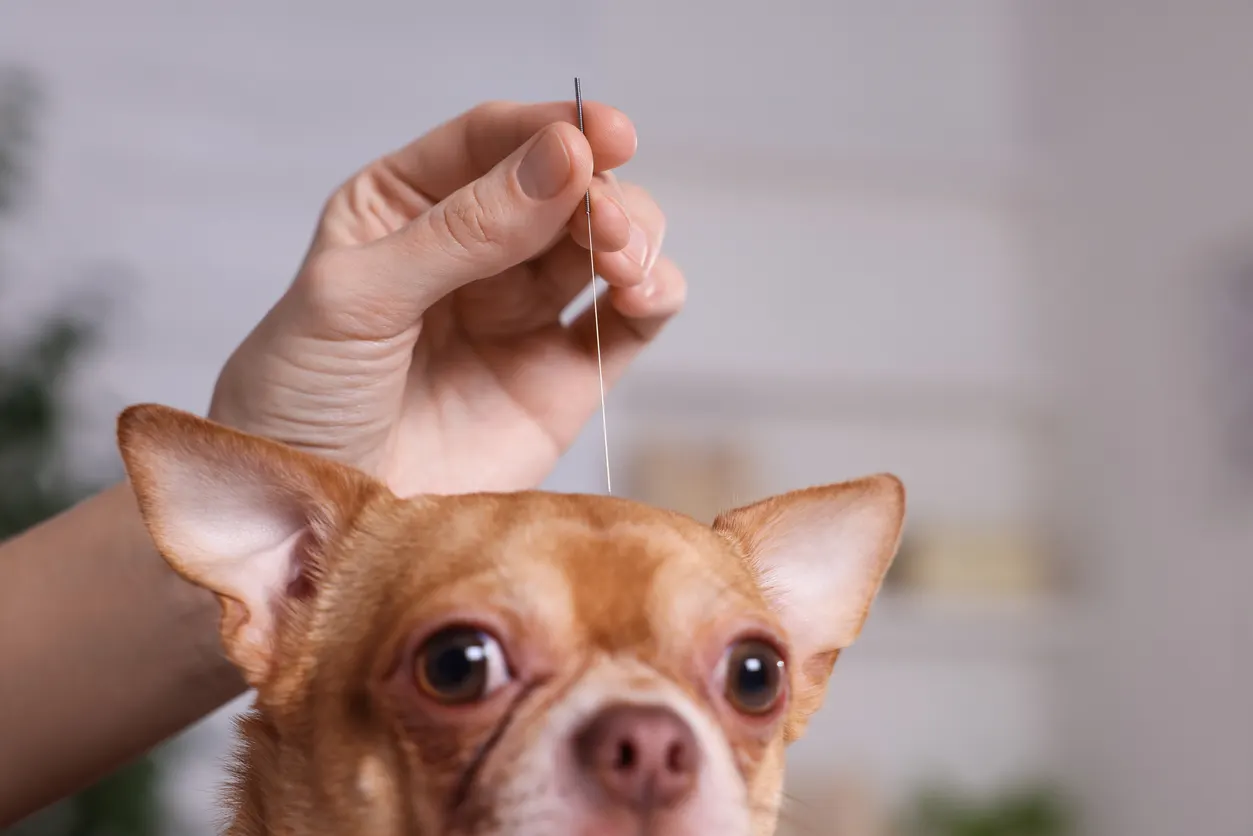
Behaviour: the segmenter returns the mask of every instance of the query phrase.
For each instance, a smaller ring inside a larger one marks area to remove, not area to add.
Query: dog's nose
[[[666,808],[676,805],[689,795],[696,785],[700,763],[700,751],[690,726],[672,710],[659,706],[618,704],[603,708],[576,736],[574,742],[578,762],[587,775],[602,789],[611,802],[640,810]]]

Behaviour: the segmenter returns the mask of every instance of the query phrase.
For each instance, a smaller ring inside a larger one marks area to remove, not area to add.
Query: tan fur
[[[722,516],[712,528],[683,516],[617,498],[532,492],[399,499],[362,473],[162,407],[142,406],[126,410],[119,422],[119,443],[146,522],[163,556],[190,581],[205,586],[205,576],[180,555],[162,507],[164,463],[186,450],[225,470],[247,467],[267,473],[276,493],[307,511],[313,532],[305,555],[313,594],[284,604],[269,644],[247,645],[239,636],[250,615],[241,602],[221,596],[223,645],[258,690],[254,710],[241,721],[237,776],[231,795],[231,836],[514,834],[555,832],[519,820],[520,811],[557,779],[540,772],[517,775],[555,733],[553,724],[575,701],[611,691],[681,701],[724,745],[744,798],[746,834],[773,833],[779,804],[784,750],[819,704],[839,648],[788,661],[790,702],[779,714],[760,721],[740,716],[724,700],[716,674],[730,642],[748,631],[789,649],[791,641],[753,563],[758,540],[786,506],[859,491],[889,491],[904,505],[899,481],[883,476],[789,495]],[[409,667],[419,639],[447,621],[471,621],[497,636],[517,674],[515,681],[480,705],[452,709],[422,700]],[[578,833],[696,833],[676,817],[646,831],[607,820]],[[885,572],[897,545],[893,536],[876,557]]]

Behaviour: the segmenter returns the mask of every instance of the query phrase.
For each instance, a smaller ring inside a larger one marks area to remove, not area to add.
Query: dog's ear
[[[250,436],[180,411],[156,405],[139,405],[124,410],[118,421],[118,444],[145,523],[160,553],[181,576],[215,593],[222,607],[221,631],[225,650],[251,686],[258,687],[269,675],[276,628],[285,612],[314,595],[329,545],[344,532],[370,497],[387,489],[356,470],[294,450],[281,444]]]
[[[789,634],[793,657],[793,707],[787,730],[788,741],[798,738],[812,713],[820,707],[837,655],[856,640],[899,546],[905,511],[905,495],[902,483],[892,475],[876,475],[850,482],[790,492],[720,515],[713,527],[737,544],[748,561],[765,596]]]

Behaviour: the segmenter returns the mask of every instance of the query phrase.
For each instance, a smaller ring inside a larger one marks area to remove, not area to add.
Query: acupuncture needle
[[[587,219],[589,262],[591,274],[590,284],[592,293],[592,301],[596,347],[599,390],[606,473],[607,493],[612,494],[612,485],[610,473],[610,461],[605,402],[605,391],[596,282],[596,272],[592,230],[590,192],[590,186],[585,195],[585,212]],[[579,129],[586,136],[584,124],[582,91],[580,78],[575,76],[575,95]]]

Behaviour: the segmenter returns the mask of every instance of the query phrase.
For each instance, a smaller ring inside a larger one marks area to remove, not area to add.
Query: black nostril
[[[686,767],[686,760],[687,760],[685,748],[680,742],[673,743],[667,752],[666,765],[669,770],[673,772],[682,772]]]
[[[632,744],[628,741],[624,741],[619,744],[618,756],[616,766],[621,769],[630,769],[635,763],[637,759],[635,750]]]

